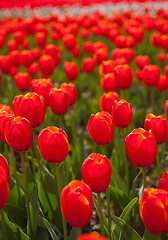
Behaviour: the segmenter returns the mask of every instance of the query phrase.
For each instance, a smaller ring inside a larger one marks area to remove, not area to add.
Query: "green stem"
[[[128,164],[126,151],[125,144],[125,143],[124,128],[121,129],[122,133],[122,142],[123,146],[124,160],[125,165],[126,177],[126,182],[129,190],[129,173]]]
[[[34,149],[38,164],[41,172],[42,172],[42,166],[40,161],[40,157],[39,156],[36,142],[36,138],[35,129],[33,129],[33,141]]]
[[[78,229],[79,237],[82,235],[82,228],[79,227]]]
[[[31,167],[30,162],[28,156],[28,152],[26,152],[25,155],[26,160],[28,168],[30,171],[31,173]]]
[[[146,188],[147,187],[146,178],[146,168],[142,168],[143,180],[143,187]]]
[[[25,188],[26,203],[27,207],[27,235],[30,236],[31,221],[30,216],[30,212],[29,201],[28,186],[27,178],[26,173],[25,163],[24,154],[22,151],[20,154],[21,156],[22,168],[24,180]]]
[[[158,152],[156,160],[157,166],[157,171],[158,179],[160,179],[161,174],[160,163],[159,154]]]
[[[3,209],[0,210],[1,219],[3,234],[3,238],[4,240],[8,240],[8,238],[6,226],[4,215]]]
[[[102,145],[102,154],[105,155],[105,145]]]
[[[105,236],[104,228],[103,223],[103,218],[102,207],[100,193],[97,193],[98,205],[99,217],[100,221],[101,235],[104,236]]]
[[[58,115],[59,119],[59,127],[63,129],[64,128],[63,124],[63,120],[62,115]]]
[[[154,109],[153,110],[154,102],[154,91],[153,87],[151,87],[150,92],[150,93],[151,107],[152,113]]]
[[[21,195],[20,191],[18,178],[16,166],[16,160],[14,154],[14,150],[11,148],[10,147],[12,159],[13,164],[13,168],[16,184],[17,189],[19,200],[21,196]]]
[[[111,237],[111,208],[110,199],[110,195],[109,186],[106,191],[107,202],[108,216],[108,230],[110,234]]]
[[[157,235],[157,240],[161,240],[161,235]]]
[[[5,142],[4,147],[5,145],[5,155],[8,162],[9,162],[9,155],[8,150],[8,146]]]
[[[36,172],[36,167],[34,163],[33,149],[31,146],[30,151],[31,161],[33,173],[33,176],[35,176]]]
[[[59,164],[56,164],[56,169],[57,181],[59,193],[59,199],[61,196],[62,187],[60,173],[59,167]],[[62,216],[63,223],[64,235],[64,240],[67,240],[68,239],[67,232],[67,224],[65,219],[63,215]]]

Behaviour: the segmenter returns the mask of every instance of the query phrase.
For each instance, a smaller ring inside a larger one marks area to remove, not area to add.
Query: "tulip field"
[[[168,240],[168,93],[168,12],[163,8],[151,9],[150,5],[143,5],[140,12],[130,9],[123,9],[107,14],[94,6],[95,10],[84,13],[66,14],[66,7],[61,9],[61,15],[53,13],[41,16],[27,14],[27,17],[16,15],[11,7],[4,13],[9,15],[0,19],[0,178],[0,240],[137,240]],[[82,0],[83,6],[88,5]]]

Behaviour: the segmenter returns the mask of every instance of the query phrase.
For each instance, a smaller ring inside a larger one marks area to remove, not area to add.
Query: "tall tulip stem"
[[[5,220],[4,215],[3,209],[0,210],[1,219],[3,234],[4,239],[3,237],[3,239],[6,240],[8,240],[7,232]]]
[[[8,150],[8,146],[5,142],[4,147],[5,145],[5,155],[8,162],[9,162],[9,155]]]
[[[22,151],[20,154],[21,156],[22,168],[24,180],[25,188],[26,203],[27,207],[27,234],[29,237],[30,233],[31,224],[30,220],[31,221],[30,217],[30,213],[29,200],[28,188],[27,177],[26,173],[25,162],[24,154]]]
[[[126,181],[128,189],[129,191],[129,173],[128,164],[126,151],[125,142],[124,128],[121,129],[122,133],[122,141],[123,147],[124,161],[125,165],[126,177]]]
[[[157,235],[157,240],[161,240],[161,235]]]
[[[11,148],[11,153],[13,165],[13,169],[16,183],[17,190],[19,199],[20,199],[21,195],[20,191],[18,178],[16,164],[16,160],[14,155],[14,151],[11,147],[10,150]]]
[[[82,234],[82,228],[79,227],[78,230],[79,234],[79,238]]]
[[[100,221],[101,235],[104,236],[105,236],[104,228],[103,223],[103,216],[102,209],[101,198],[100,193],[97,193],[98,205],[99,217]]]
[[[59,115],[59,127],[63,129],[64,128],[63,124],[63,120],[62,115]]]
[[[147,187],[146,178],[146,168],[142,168],[143,180],[143,187],[146,188]]]
[[[154,100],[154,90],[152,86],[150,90],[151,91],[150,94],[151,108],[151,112],[153,112]]]
[[[42,172],[42,168],[39,155],[38,152],[36,140],[35,129],[33,129],[33,142],[35,153],[39,167],[41,172]]]
[[[157,165],[157,171],[158,179],[160,179],[161,173],[160,164],[159,153],[157,153],[156,163]]]
[[[56,169],[57,181],[59,193],[59,197],[61,197],[62,186],[61,181],[60,172],[59,168],[59,164],[56,164]],[[67,232],[67,224],[65,219],[63,215],[62,216],[63,225],[64,235],[64,240],[67,240],[68,239]],[[61,203],[61,200],[60,201]]]

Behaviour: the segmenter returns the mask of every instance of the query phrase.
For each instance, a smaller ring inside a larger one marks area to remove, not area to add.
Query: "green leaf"
[[[35,236],[35,240],[49,240],[49,236],[48,231],[49,230],[45,229],[39,227],[37,231]]]
[[[110,238],[110,233],[108,231],[108,223],[106,218],[103,212],[102,211],[103,219],[103,223],[106,235]],[[96,209],[96,211],[99,217],[98,204],[96,199],[93,195],[93,202]]]
[[[32,198],[30,204],[30,211],[31,227],[31,239],[34,239],[35,234],[38,226],[38,222],[39,210],[38,198],[37,191],[37,187],[35,187],[33,193]]]
[[[72,229],[68,238],[68,240],[77,240],[79,236],[78,228],[74,228],[76,227],[72,228]]]
[[[37,181],[38,194],[39,200],[41,203],[43,207],[45,212],[49,212],[51,218],[51,216],[55,213],[57,206],[57,194],[56,183],[49,173],[45,171],[45,172],[41,177],[39,181],[37,178],[36,183]]]
[[[147,230],[145,230],[145,232],[143,236],[143,240],[157,240],[157,236],[156,235],[151,233]]]
[[[112,182],[113,184],[111,185],[113,185],[119,189],[123,191],[123,192],[128,198],[128,192],[127,187],[122,178],[121,177],[113,167],[113,173]]]
[[[8,239],[17,240],[19,239],[17,238],[15,233],[16,232],[16,228],[14,224],[11,224],[11,223],[8,218],[6,214],[5,213],[4,211],[5,225],[6,223],[7,233]],[[2,234],[2,222],[0,226],[1,231],[0,231]],[[2,237],[1,239],[3,239]]]
[[[138,201],[138,198],[137,197],[132,200],[131,201],[125,208],[120,216],[120,219],[125,221],[126,222],[133,208],[134,208]],[[118,239],[120,232],[120,227],[119,229],[118,225],[115,225],[113,232]]]
[[[119,205],[121,209],[124,209],[127,204],[128,204],[130,200],[128,196],[126,195],[124,191],[123,191],[117,187],[109,185],[110,195],[111,193],[112,198],[116,200],[116,201]]]
[[[53,240],[61,240],[59,238],[51,226],[47,219],[43,218],[43,221],[45,225],[49,232],[52,239]]]
[[[122,231],[124,231],[125,234],[123,239],[126,240],[142,240],[142,239],[136,231],[128,224],[123,220],[121,218],[114,216],[112,216],[112,217],[118,226]],[[120,239],[118,238],[114,237],[116,238],[114,239]]]

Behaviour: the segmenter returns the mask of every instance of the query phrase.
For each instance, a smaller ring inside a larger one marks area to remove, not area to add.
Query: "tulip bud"
[[[95,115],[93,114],[92,113],[88,122],[88,132],[91,138],[96,144],[101,145],[105,145],[111,142],[114,134],[114,122],[112,116],[107,112],[101,111],[103,112],[99,112]]]
[[[73,81],[77,79],[76,78],[78,77],[79,70],[78,67],[74,62],[70,62],[66,61],[65,63],[64,61],[64,69],[66,76],[69,81]]]
[[[168,211],[167,213],[168,205],[168,193],[164,190],[160,189],[148,188],[149,189],[144,189],[141,199],[140,204],[140,215],[144,224],[148,231],[149,231],[154,234],[159,235],[163,232],[168,232]]]
[[[158,149],[157,148],[157,144],[155,139],[151,131],[147,131],[142,128],[137,128],[139,129],[134,129],[125,139],[126,149],[129,160],[136,166],[141,167],[147,167],[151,166],[154,162],[156,158]]]
[[[156,86],[160,75],[160,70],[158,66],[156,65],[146,65],[143,70],[143,80],[146,86],[151,87]]]
[[[91,188],[93,192],[100,193],[106,191],[107,188],[110,183],[112,175],[112,169],[110,161],[107,157],[100,154],[92,153],[85,159],[82,165],[82,177],[85,183]]]
[[[42,130],[38,137],[38,145],[43,158],[48,162],[56,163],[60,163],[64,161],[66,158],[69,152],[69,145],[68,138],[65,132],[61,128],[57,128],[57,127],[52,126],[51,127],[47,127],[47,128]]]
[[[138,55],[136,58],[136,63],[139,69],[141,70],[147,65],[149,65],[149,59],[148,55],[143,55],[145,56],[141,55]]]
[[[133,72],[132,68],[125,64],[126,65],[118,65],[118,66],[114,68],[114,72],[117,85],[118,88],[121,89],[127,89],[131,87],[133,80]]]
[[[105,92],[113,91],[116,91],[117,87],[116,81],[114,73],[108,73],[104,75],[101,77],[100,83],[102,88]]]
[[[90,58],[84,58],[82,61],[82,68],[84,72],[88,73],[92,73],[93,72],[95,67],[95,63],[93,59],[94,58],[88,57]]]
[[[18,152],[22,152],[27,150],[30,149],[31,146],[33,141],[33,137],[31,125],[29,121],[26,118],[19,116],[16,117],[11,119],[6,123],[5,131],[5,135],[6,141],[11,148],[15,151]]]
[[[49,104],[51,109],[53,113],[57,115],[61,115],[65,114],[68,110],[70,102],[70,99],[68,93],[63,89],[52,88],[50,91],[49,96]]]
[[[77,95],[78,95],[76,86],[71,82],[68,84],[66,83],[62,83],[60,87],[60,88],[64,90],[68,93],[69,97],[70,105],[74,105],[76,103],[77,99]]]
[[[14,76],[14,80],[16,85],[19,90],[20,91],[25,92],[23,91],[28,91],[30,87],[31,83],[31,77],[27,74],[29,73],[20,73],[22,72],[18,73]]]
[[[74,34],[66,34],[63,38],[63,43],[66,49],[69,50],[74,50],[72,49],[76,46],[76,42],[77,44],[76,38]]]
[[[92,192],[89,186],[83,182],[78,180],[72,180],[68,185],[63,188],[61,195],[61,208],[63,215],[70,225],[74,227],[83,227],[90,222],[92,216],[93,204],[92,196]]]
[[[106,94],[105,93],[101,96],[100,101],[100,107],[101,111],[105,111],[110,113],[111,115],[112,107],[115,101],[119,101],[120,99],[120,98],[117,92],[111,91]]]
[[[132,108],[131,104],[124,100],[119,100],[121,101],[115,101],[113,105],[111,113],[114,119],[114,123],[117,127],[121,128],[125,128],[129,126],[131,124],[132,120]]]
[[[42,96],[40,96],[34,92],[30,92],[25,95],[21,95],[15,96],[15,98],[12,104],[12,107],[14,112],[16,116],[22,116],[26,118],[30,121],[32,129],[33,128],[34,128],[41,125],[44,119],[45,115],[45,107],[44,100]]]

